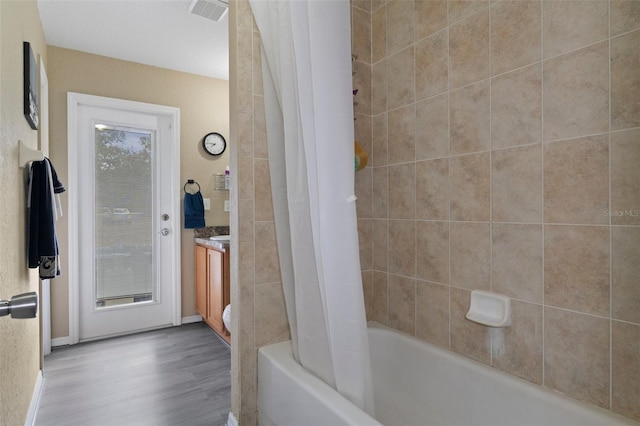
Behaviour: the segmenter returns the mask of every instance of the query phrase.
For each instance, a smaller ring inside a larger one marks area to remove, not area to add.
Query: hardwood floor
[[[56,349],[45,360],[44,370],[45,384],[35,424],[39,426],[55,425],[60,426],[129,426],[196,425],[219,426],[225,424],[230,410],[230,349],[203,323],[192,324]]]

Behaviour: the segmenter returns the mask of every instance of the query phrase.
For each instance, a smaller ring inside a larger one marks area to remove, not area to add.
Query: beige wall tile
[[[640,92],[640,58],[640,30],[611,39],[611,121],[612,129],[616,130],[640,126]]]
[[[431,98],[427,99],[416,104],[416,160],[444,157],[449,155],[449,94],[444,94]]]
[[[540,144],[527,146],[511,148],[492,152],[491,188],[492,208],[493,221],[542,223],[542,149]]]
[[[373,310],[372,306],[373,300],[373,271],[362,271],[363,296],[364,300],[366,320],[369,321],[371,320],[371,315]]]
[[[353,66],[353,72],[356,72],[352,77],[354,90],[358,90],[357,94],[354,99],[355,103],[354,108],[355,113],[369,115],[372,113],[372,66],[356,59]]]
[[[384,60],[373,65],[372,66],[372,74],[371,78],[372,82],[371,103],[371,114],[379,114],[387,111],[388,99],[387,76],[387,60]]]
[[[544,137],[545,141],[568,138],[604,132],[608,131],[609,123],[609,76],[608,43],[604,42],[546,61],[543,65],[543,101]]]
[[[544,59],[555,56],[607,39],[609,31],[608,1],[602,0],[581,1],[561,0],[543,0]]]
[[[387,245],[388,221],[384,220],[374,220],[373,225],[373,234],[372,238],[373,244],[373,269],[379,271],[387,272],[387,258],[388,254]]]
[[[372,167],[366,167],[355,174],[355,194],[357,197],[357,209],[358,217],[363,218],[372,218],[372,198],[373,196]]]
[[[535,62],[541,59],[541,4],[540,0],[524,1],[516,1],[508,0],[495,3],[491,6],[491,72],[493,76]]]
[[[423,281],[417,281],[416,300],[416,337],[427,341],[448,349],[449,347],[449,287]]]
[[[268,151],[266,129],[266,121],[264,105],[264,98],[261,96],[255,96],[254,99],[253,144],[253,156],[256,158],[261,158],[265,159],[268,158]]]
[[[371,13],[362,10],[356,7],[351,7],[351,20],[352,24],[351,29],[351,38],[352,54],[357,56],[358,60],[371,64],[372,20]]]
[[[611,37],[622,33],[640,28],[640,3],[636,0],[610,0],[610,13]]]
[[[240,199],[238,202],[238,210],[239,222],[238,237],[240,242],[250,241],[254,241],[254,201],[251,199]]]
[[[253,163],[253,158],[249,157],[239,157],[238,162],[238,169],[237,173],[238,179],[238,195],[239,199],[253,199],[254,195],[254,186]]]
[[[450,92],[450,151],[452,155],[484,151],[490,149],[490,90],[489,79],[481,82]]]
[[[373,224],[371,219],[358,219],[358,235],[359,243],[360,265],[362,270],[372,270],[373,245]]]
[[[388,290],[389,297],[388,304],[388,319],[389,325],[395,329],[410,335],[415,335],[415,303],[416,283],[414,279],[393,275],[389,275]]]
[[[370,12],[372,11],[372,0],[352,0],[351,2],[352,6],[353,6],[365,11]]]
[[[240,303],[238,311],[240,320],[239,323],[240,330],[255,326],[255,287],[253,282],[240,282]],[[234,308],[235,313],[236,308]]]
[[[253,56],[252,60],[253,76],[253,91],[254,95],[264,95],[263,86],[264,86],[263,81],[262,72],[261,41],[259,31],[253,30]]]
[[[450,161],[450,176],[451,192],[450,197],[451,201],[450,212],[452,220],[488,221],[490,216],[490,176],[489,152],[473,154],[456,157],[452,157]]]
[[[637,421],[640,421],[640,386],[640,325],[612,321],[611,329],[612,337],[612,411]]]
[[[415,128],[416,114],[415,105],[412,104],[401,108],[393,110],[388,113],[388,133],[389,137],[388,142],[388,164],[401,163],[415,160]]]
[[[369,157],[370,166],[384,166],[388,164],[388,143],[387,130],[388,126],[387,113],[375,115],[372,119],[372,150]]]
[[[238,114],[238,134],[237,138],[238,156],[243,157],[253,157],[254,153],[253,140],[253,116],[250,114]]]
[[[491,147],[495,149],[540,142],[542,135],[542,68],[540,63],[504,74],[493,79],[491,85]]]
[[[273,209],[269,165],[268,160],[256,159],[254,162],[255,188],[255,221],[268,221],[273,220]]]
[[[257,410],[255,411],[242,411],[238,420],[240,425],[241,424],[244,426],[257,426],[258,424],[257,414]]]
[[[280,282],[281,281],[275,231],[275,226],[274,222],[255,222],[255,266],[256,284]]]
[[[449,27],[449,87],[454,89],[489,77],[490,66],[489,59],[489,13],[487,9]],[[471,3],[481,3],[475,1]],[[450,6],[454,3],[450,2]]]
[[[611,223],[617,225],[640,225],[640,166],[640,129],[611,133],[611,213]]]
[[[372,40],[371,44],[372,48],[372,63],[378,62],[386,57],[386,24],[387,10],[385,5],[372,13]]]
[[[254,284],[255,279],[254,269],[255,259],[255,249],[253,239],[249,241],[242,241],[239,243],[238,260],[238,282]]]
[[[436,283],[445,284],[449,283],[449,222],[418,221],[416,224],[417,242],[417,278]]]
[[[241,379],[241,403],[244,411],[255,411],[257,407],[257,369],[243,371]]]
[[[450,227],[450,285],[470,289],[490,290],[491,268],[491,235],[489,223],[459,223],[451,222]]]
[[[388,92],[388,107],[390,110],[396,108],[401,107],[414,102],[415,96],[414,73],[415,75],[414,56],[414,45],[411,46],[389,57],[387,61],[387,76],[386,76]],[[405,0],[394,0],[400,3]]]
[[[416,262],[416,257],[415,240],[416,242],[415,221],[391,220],[388,225],[388,235],[387,239],[388,243],[388,272],[415,278]]]
[[[512,322],[509,327],[491,330],[493,334],[492,345],[492,365],[501,370],[537,384],[542,384],[543,360],[542,343],[543,339],[542,314],[542,306],[518,301],[511,300],[511,314]]]
[[[447,25],[447,0],[415,0],[415,39],[420,40],[446,27]]]
[[[257,368],[257,351],[254,344],[254,327],[248,327],[240,331],[240,345],[241,357],[240,355],[241,363],[241,370],[246,371],[251,370]]]
[[[276,343],[290,339],[289,328],[285,306],[284,295],[282,289],[282,283],[275,283],[255,285],[255,313],[256,317],[255,332],[256,348],[270,344]]]
[[[536,303],[543,303],[543,234],[542,225],[508,224],[502,224],[494,223],[492,230],[492,290],[520,300]]]
[[[373,120],[372,116],[359,114],[354,117],[354,132],[355,140],[358,141],[362,148],[368,153],[369,157],[369,164],[370,164],[372,152],[372,134]]]
[[[415,83],[416,99],[419,100],[445,92],[448,88],[448,31],[442,30],[415,44]]]
[[[413,43],[414,39],[414,21],[415,11],[414,0],[387,0],[387,22],[386,45],[386,50],[388,55],[393,54],[407,47]]]
[[[489,2],[486,0],[449,0],[448,5],[449,23],[452,24],[469,15],[479,11],[487,7]]]
[[[640,324],[640,286],[637,281],[640,276],[640,227],[612,227],[611,234],[611,242],[612,292],[612,318],[633,322]]]
[[[601,224],[609,224],[609,219],[605,213],[609,206],[609,146],[608,135],[597,136],[565,141],[553,142],[544,144],[544,215],[546,223]]]
[[[546,225],[544,240],[544,300],[546,305],[575,310],[586,313],[609,316],[609,284],[610,280],[609,263],[609,227],[583,226],[568,226]]]
[[[387,273],[379,272],[373,272],[373,287],[372,296],[373,300],[372,307],[371,320],[376,321],[382,324],[388,324],[388,296]]]
[[[388,218],[388,202],[389,190],[388,179],[388,167],[384,166],[385,167],[378,167],[372,168],[373,191],[372,210],[372,218]]]
[[[451,287],[450,290],[450,338],[451,350],[467,357],[486,364],[490,364],[491,360],[491,341],[489,328],[470,321],[465,318],[466,312],[468,311],[470,302],[470,291]]]
[[[429,160],[416,163],[416,218],[428,220],[449,220],[449,158],[441,158],[443,159]]]
[[[416,180],[415,171],[415,163],[411,163],[392,166],[388,166],[389,182],[389,218],[394,219],[415,219],[415,211],[416,189],[415,184]]]
[[[237,107],[237,112],[251,114],[253,107],[253,86],[252,81],[253,72],[252,55],[253,49],[252,44],[253,32],[251,27],[247,28],[238,28],[237,49],[237,66],[236,70],[237,76],[237,98],[238,102]]]
[[[546,307],[544,313],[544,368],[545,386],[566,394],[572,397],[608,409],[609,402],[609,320]]]

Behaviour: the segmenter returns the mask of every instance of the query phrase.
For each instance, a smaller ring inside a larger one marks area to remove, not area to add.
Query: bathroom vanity
[[[201,238],[195,238],[195,278],[196,310],[207,324],[221,337],[230,344],[230,334],[223,324],[222,316],[224,308],[230,303],[230,291],[229,240],[213,240]]]

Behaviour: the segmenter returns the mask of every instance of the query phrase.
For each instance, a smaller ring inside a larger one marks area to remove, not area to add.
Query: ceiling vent
[[[193,0],[189,7],[188,11],[193,14],[198,15],[216,22],[220,21],[226,14],[228,10],[228,2],[221,0]]]

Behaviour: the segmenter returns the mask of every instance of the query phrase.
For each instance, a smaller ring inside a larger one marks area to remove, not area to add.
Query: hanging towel
[[[205,227],[204,206],[203,198],[199,190],[193,194],[185,192],[184,203],[184,219],[185,217],[184,225],[185,229],[201,228]]]
[[[55,225],[55,221],[62,213],[58,194],[66,190],[58,178],[54,168],[49,159],[45,158],[41,161],[32,162],[29,175],[28,196],[28,268],[39,268],[40,279],[52,279],[60,274],[59,253]]]

